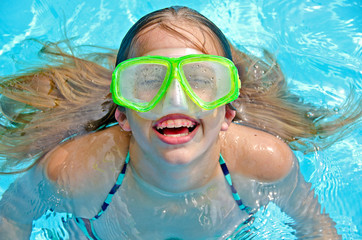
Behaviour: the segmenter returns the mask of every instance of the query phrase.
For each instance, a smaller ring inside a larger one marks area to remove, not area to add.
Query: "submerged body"
[[[143,180],[135,171],[131,157],[122,185],[115,193],[109,205],[99,218],[93,221],[94,231],[100,239],[141,239],[152,236],[156,239],[178,238],[185,239],[222,239],[227,237],[251,217],[248,212],[240,210],[234,198],[219,164],[214,177],[207,184],[192,190],[176,193],[167,192],[153,186]],[[310,189],[310,184],[306,183],[300,174],[298,165],[287,145],[267,133],[241,126],[232,124],[231,131],[220,135],[220,140],[225,146],[230,146],[231,142],[249,142],[239,149],[227,148],[221,150],[228,167],[235,187],[243,203],[251,209],[251,213],[255,212],[270,201],[278,202],[282,209],[293,214],[293,209],[303,202],[304,206],[309,206],[312,212],[306,211],[302,214],[295,212],[293,217],[299,218],[299,234],[318,237],[321,230],[324,237],[336,236],[328,216],[323,214],[316,214],[316,206],[318,212],[318,203]],[[52,199],[53,204],[62,202],[62,205],[54,206],[54,211],[69,212],[78,217],[91,219],[101,212],[102,206],[120,173],[123,165],[128,151],[127,146],[118,144],[127,140],[129,136],[115,127],[73,140],[61,146],[46,156],[40,165],[51,184],[47,185],[59,199]],[[70,235],[77,239],[85,236],[81,229],[76,226],[73,218],[68,224]],[[310,223],[311,216],[316,221],[323,223],[318,226]],[[302,201],[300,193],[304,193],[308,201]],[[243,157],[237,158],[244,150],[247,154]],[[238,166],[243,166],[243,172],[238,171]],[[94,153],[89,149],[98,149]],[[286,197],[285,192],[291,194]],[[88,142],[88,147],[83,143]]]
[[[175,193],[164,191],[144,181],[136,172],[131,157],[122,185],[115,193],[108,207],[94,223],[94,230],[101,239],[117,239],[121,238],[138,239],[153,236],[157,239],[162,238],[177,237],[183,239],[223,238],[229,235],[242,223],[250,217],[249,212],[241,211],[232,195],[231,189],[226,180],[219,163],[215,162],[218,166],[214,175],[208,183],[197,188],[183,192]],[[3,214],[11,217],[15,221],[24,223],[19,225],[16,236],[20,237],[22,231],[26,237],[31,229],[31,220],[34,216],[40,217],[43,209],[50,208],[58,212],[67,212],[79,217],[91,219],[101,211],[103,204],[119,175],[128,151],[128,146],[122,143],[129,141],[129,135],[122,131],[117,127],[112,127],[106,130],[75,139],[60,146],[45,156],[40,164],[23,177],[17,180],[10,189],[3,195],[2,207],[10,205],[14,202],[19,203],[15,211],[11,208],[4,208]],[[225,148],[222,152],[230,172],[233,183],[244,204],[255,211],[273,198],[268,189],[276,183],[290,175],[291,169],[295,169],[291,152],[286,144],[272,136],[260,131],[232,124],[230,133],[221,134],[219,140],[227,146],[234,142],[249,142],[238,150],[248,152],[238,162],[234,160],[239,153],[232,148]],[[72,220],[68,223],[70,235],[77,239],[85,236]],[[26,199],[35,203],[32,210],[23,215],[21,199]],[[243,166],[244,172],[237,172],[236,166]],[[20,194],[11,195],[11,191],[20,192]],[[254,137],[255,141],[249,141],[250,137]],[[268,163],[262,161],[269,157]],[[255,163],[251,167],[250,162]],[[267,164],[264,168],[260,167]]]
[[[238,205],[234,198],[231,197],[231,188],[225,186],[225,179],[217,177],[205,186],[183,193],[174,193],[164,192],[143,181],[132,168],[127,169],[125,178],[118,183],[121,185],[117,192],[112,191],[108,196],[106,201],[102,206],[102,210],[92,219],[77,218],[75,221],[84,231],[95,239],[143,239],[147,238],[158,239],[178,238],[179,239],[199,239],[208,238],[223,239],[231,234],[235,228],[243,222],[250,221],[251,215],[251,210],[244,210],[244,205]],[[120,218],[113,214],[114,212],[121,213],[122,217]],[[250,196],[243,198],[251,202]],[[121,172],[119,179],[123,177]],[[180,226],[176,230],[175,225]],[[230,194],[219,194],[222,192]]]

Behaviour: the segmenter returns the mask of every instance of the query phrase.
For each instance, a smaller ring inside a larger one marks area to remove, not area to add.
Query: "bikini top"
[[[101,207],[100,211],[92,218],[90,219],[78,217],[74,217],[75,221],[80,228],[89,239],[94,240],[98,240],[100,239],[97,235],[93,227],[93,222],[99,218],[106,210],[111,202],[114,195],[122,184],[127,168],[130,159],[129,152],[126,157],[125,162],[119,175],[114,185],[110,191],[104,202]],[[242,201],[233,184],[229,171],[223,158],[220,153],[219,161],[222,171],[227,182],[231,190],[232,195],[241,211],[246,211],[250,216],[251,210],[249,207],[245,206]]]

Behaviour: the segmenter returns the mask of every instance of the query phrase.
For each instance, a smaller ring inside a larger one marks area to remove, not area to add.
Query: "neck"
[[[217,176],[218,174],[222,174],[220,170],[219,163],[220,146],[219,141],[216,141],[211,148],[204,152],[201,152],[186,163],[176,164],[170,163],[161,156],[154,154],[146,154],[135,141],[131,141],[130,148],[130,157],[131,159],[130,164],[140,178],[147,183],[164,192],[175,193],[180,193],[196,189],[204,186]]]

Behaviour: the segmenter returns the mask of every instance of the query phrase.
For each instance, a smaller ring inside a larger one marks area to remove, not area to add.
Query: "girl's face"
[[[217,141],[220,130],[225,131],[228,127],[235,114],[235,112],[224,106],[205,112],[201,115],[191,113],[187,111],[189,105],[194,103],[184,94],[176,94],[172,91],[180,91],[177,86],[173,86],[166,94],[163,100],[159,104],[167,105],[166,110],[155,120],[148,119],[140,113],[126,108],[126,116],[117,110],[116,118],[124,130],[131,130],[136,144],[142,152],[153,159],[162,159],[171,164],[185,164],[189,163],[194,159],[201,157],[208,151],[214,151],[218,154],[218,148],[214,147]],[[141,56],[152,55],[171,57],[179,57],[191,54],[204,54],[198,50],[190,48],[189,44],[165,31],[156,28],[143,34],[136,45],[135,57]],[[210,54],[217,55],[223,55],[214,46],[211,39],[204,39],[211,44],[206,44],[206,48]],[[205,38],[200,32],[200,37]],[[186,36],[191,34],[185,32]],[[123,115],[122,121],[120,115]]]

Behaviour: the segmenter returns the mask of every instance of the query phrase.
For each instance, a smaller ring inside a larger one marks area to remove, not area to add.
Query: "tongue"
[[[175,135],[180,134],[189,133],[189,131],[187,127],[182,127],[178,128],[167,128],[163,129],[163,134],[166,135]]]

